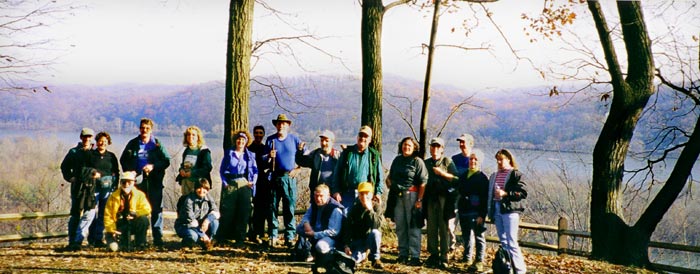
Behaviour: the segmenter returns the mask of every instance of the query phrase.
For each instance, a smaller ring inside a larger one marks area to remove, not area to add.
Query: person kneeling
[[[194,185],[195,191],[180,198],[177,205],[178,216],[175,222],[175,229],[178,236],[182,238],[182,246],[189,249],[199,242],[204,250],[209,250],[214,246],[212,241],[218,229],[220,214],[215,201],[208,193],[210,189],[210,185],[206,178],[200,178]]]
[[[334,249],[336,240],[341,228],[343,217],[343,206],[335,200],[330,198],[330,190],[327,185],[317,185],[314,191],[313,202],[303,217],[300,223],[297,227],[297,234],[308,239],[312,245],[312,249],[311,253],[315,262],[315,267],[325,267],[328,261],[332,259],[330,252]]]
[[[350,228],[344,230],[342,240],[345,245],[344,250],[347,255],[351,255],[358,264],[366,258],[365,252],[368,248],[370,252],[369,256],[374,269],[384,269],[380,259],[381,233],[380,229],[383,218],[379,212],[379,203],[372,200],[374,186],[368,182],[363,182],[358,185],[358,197],[353,205],[348,212],[343,227]]]
[[[105,205],[104,222],[108,245],[108,250],[115,251],[122,249],[130,250],[131,246],[130,239],[134,234],[135,247],[143,249],[146,245],[146,233],[150,225],[149,220],[149,216],[151,213],[151,207],[146,198],[145,194],[134,187],[136,176],[136,172],[124,172],[120,177],[120,187],[110,195]]]

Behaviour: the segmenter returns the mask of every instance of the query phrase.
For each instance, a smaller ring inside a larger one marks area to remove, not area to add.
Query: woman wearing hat
[[[248,131],[238,131],[233,134],[233,139],[234,148],[227,149],[221,164],[220,173],[222,180],[222,187],[220,205],[220,233],[217,234],[217,238],[224,241],[229,240],[234,240],[238,246],[244,243],[250,216],[251,209],[252,189],[257,180],[258,174],[258,170],[255,158],[255,154],[248,150],[247,147],[251,139]]]

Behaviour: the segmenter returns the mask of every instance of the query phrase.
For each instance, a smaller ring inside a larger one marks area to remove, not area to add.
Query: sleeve
[[[105,205],[104,220],[105,233],[112,233],[116,231],[116,218],[118,211],[119,205],[118,196],[114,195],[119,195],[118,192],[115,192],[111,195],[110,195]]]
[[[507,182],[510,183],[508,190],[508,196],[507,196],[510,201],[519,201],[523,199],[526,199],[527,195],[525,188],[526,183],[522,179],[522,173],[514,169],[512,178]]]
[[[197,160],[197,165],[192,169],[192,173],[194,177],[201,178],[210,178],[206,175],[209,175],[213,169],[211,155],[211,150],[203,148],[199,154]]]
[[[132,140],[128,142],[120,156],[119,162],[122,168],[122,171],[135,171],[140,172],[136,170],[136,164],[133,158],[134,157],[133,144],[132,146],[133,140]]]
[[[153,164],[154,166],[154,170],[160,170],[164,172],[170,165],[170,156],[165,148],[160,141],[156,139],[156,143],[158,150],[158,156]]]
[[[296,228],[297,232],[297,234],[302,235],[304,235],[304,224],[306,223],[310,223],[311,214],[312,208],[310,204],[307,210],[300,221]]]
[[[314,236],[315,239],[321,239],[325,237],[329,237],[334,238],[341,230],[343,216],[340,208],[335,208],[332,213],[329,220],[328,227],[326,230],[320,231],[315,233]]]
[[[384,185],[384,180],[385,176],[384,173],[384,169],[381,161],[381,157],[377,153],[378,160],[375,162],[377,162],[377,166],[378,174],[377,182],[375,185],[375,195],[380,195],[383,193]]]
[[[257,183],[258,175],[259,177],[258,170],[255,154],[246,149],[248,160],[246,161],[247,163],[248,175],[248,181],[255,185]]]
[[[62,174],[63,177],[65,181],[70,182],[70,180],[73,176],[73,163],[75,162],[74,155],[74,149],[70,149],[68,153],[65,156],[62,162],[60,167]]]
[[[114,153],[110,152],[112,156],[111,165],[111,170],[113,178],[113,184],[112,188],[115,189],[117,188],[119,183],[120,177],[119,164],[116,156]]]
[[[208,194],[207,195],[207,199],[209,202],[209,206],[210,210],[209,214],[216,212],[215,214],[219,215],[220,212],[217,204],[213,198]]]
[[[301,167],[312,168],[313,161],[312,160],[312,156],[315,155],[315,150],[310,152],[305,148],[302,150],[297,150],[296,153],[295,160],[296,164],[300,166]]]
[[[150,215],[152,210],[151,206],[146,198],[145,194],[142,193],[144,192],[139,192],[141,193],[138,193],[138,198],[134,197],[137,201],[136,202],[136,209],[137,216],[143,216]],[[135,197],[137,194],[135,193],[134,193]]]
[[[334,169],[333,177],[332,181],[330,185],[331,194],[340,192],[340,182],[345,179],[343,178],[342,178],[346,168],[347,160],[346,160],[348,157],[347,152],[348,154],[348,149],[347,149],[342,152],[336,165]]]
[[[231,151],[232,150],[228,149],[224,152],[224,156],[221,163],[219,172],[221,177],[222,183],[223,188],[226,188],[228,186],[227,175],[231,160]]]
[[[489,200],[488,194],[489,180],[486,175],[482,172],[479,173],[472,176],[479,176],[475,178],[478,187],[477,189],[479,198],[481,202],[480,203],[478,209],[478,214],[483,218],[485,218],[488,212],[488,198]]]
[[[416,163],[417,167],[416,172],[416,177],[415,179],[417,183],[418,181],[418,185],[424,185],[427,183],[429,175],[427,169],[423,160],[419,158],[416,158]]]
[[[195,216],[194,209],[193,200],[187,197],[184,197],[184,201],[178,209],[178,218],[181,218],[181,224],[185,224],[191,228],[195,228],[199,226],[199,224],[197,220],[197,216]]]

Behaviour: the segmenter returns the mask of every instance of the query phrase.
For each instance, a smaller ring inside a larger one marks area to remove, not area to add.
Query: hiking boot
[[[93,243],[93,246],[96,248],[102,248],[106,247],[106,243],[103,241],[97,241]]]
[[[371,264],[372,268],[380,270],[384,268],[382,262],[378,259],[374,260],[373,260]]]
[[[82,247],[81,248],[81,244],[76,243],[72,243],[68,245],[65,250],[68,251],[80,251]]]
[[[397,259],[396,263],[403,264],[409,263],[408,262],[408,257],[406,256],[399,256]]]
[[[413,266],[421,266],[422,263],[421,262],[419,257],[413,257],[408,261],[408,265]]]

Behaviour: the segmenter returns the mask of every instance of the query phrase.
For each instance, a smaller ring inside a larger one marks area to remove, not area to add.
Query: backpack
[[[494,258],[492,262],[492,269],[494,274],[511,274],[515,273],[511,254],[501,245],[495,254]]]
[[[354,273],[356,263],[354,259],[349,255],[342,251],[333,249],[331,252],[332,260],[325,265],[326,273],[333,274],[350,274]]]
[[[299,235],[298,238],[297,242],[295,243],[294,247],[291,252],[291,259],[294,261],[305,262],[307,258],[311,255],[312,244],[311,243],[306,237]]]

